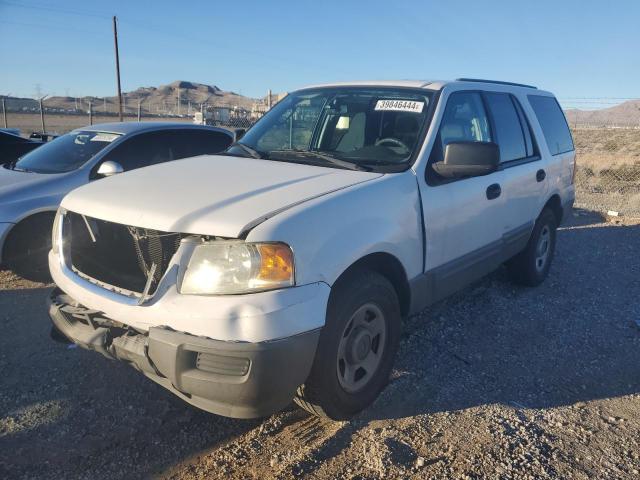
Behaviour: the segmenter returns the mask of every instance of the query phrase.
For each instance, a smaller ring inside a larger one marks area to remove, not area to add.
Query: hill
[[[140,102],[142,112],[148,114],[175,115],[191,113],[200,108],[200,104],[234,107],[246,110],[253,110],[262,100],[243,96],[231,91],[225,91],[214,85],[209,85],[179,80],[166,85],[162,85],[158,87],[142,87],[130,92],[123,92],[123,105],[126,113],[135,113]],[[117,105],[116,96],[104,97],[87,96],[83,97],[54,96],[44,99],[44,105],[47,112],[58,113],[76,113],[88,111],[89,101],[93,106],[93,110],[97,113],[117,113]],[[8,112],[24,112],[39,111],[38,101],[29,98],[5,97]]]
[[[630,100],[615,106],[607,108],[595,110],[588,110],[572,109],[564,110],[570,125],[616,126],[635,127],[640,126],[640,99],[635,100]]]

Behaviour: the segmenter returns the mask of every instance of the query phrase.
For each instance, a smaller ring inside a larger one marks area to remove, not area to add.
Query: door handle
[[[497,198],[501,195],[501,187],[500,185],[496,183],[489,186],[486,191],[486,196],[488,200],[491,200]]]
[[[537,182],[542,182],[546,177],[546,173],[544,169],[539,169],[536,174],[536,178]]]

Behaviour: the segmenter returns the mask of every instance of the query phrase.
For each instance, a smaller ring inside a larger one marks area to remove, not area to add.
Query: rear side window
[[[185,130],[173,130],[169,135],[174,157],[176,159],[191,157],[206,154],[213,154],[218,153],[226,149],[232,142],[231,136],[221,132],[201,130]]]
[[[574,147],[570,131],[565,117],[557,101],[554,97],[550,97],[537,95],[529,95],[528,99],[534,111],[543,131],[547,145],[552,155],[555,155],[574,150]]]
[[[522,125],[517,111],[510,94],[498,93],[487,92],[485,96],[495,124],[495,136],[500,149],[500,163],[526,158],[527,156],[527,149],[525,135],[525,131]]]

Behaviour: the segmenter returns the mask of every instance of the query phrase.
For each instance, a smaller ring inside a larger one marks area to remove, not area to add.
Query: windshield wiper
[[[323,160],[326,162],[339,167],[351,170],[366,171],[371,171],[371,169],[357,163],[341,159],[329,154],[314,150],[305,150],[286,149],[282,150],[273,150],[269,153],[290,153],[302,156],[309,156]]]
[[[259,159],[263,159],[264,157],[260,152],[253,148],[245,144],[239,142],[235,142],[229,147],[227,148],[229,149],[234,147],[238,147],[247,153],[253,158]]]

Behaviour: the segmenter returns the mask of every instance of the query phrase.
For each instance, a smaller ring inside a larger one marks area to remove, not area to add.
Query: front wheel
[[[311,372],[304,385],[299,388],[295,400],[298,405],[315,415],[337,420],[348,419],[372,403],[387,383],[398,346],[401,328],[401,314],[398,298],[394,288],[384,276],[370,271],[358,271],[347,275],[333,286],[328,306],[326,324],[322,331]]]
[[[534,228],[526,248],[507,263],[507,268],[512,279],[517,283],[528,286],[537,286],[547,277],[555,252],[557,221],[553,212],[548,209],[544,209],[535,223]]]
[[[3,254],[3,259],[7,266],[15,273],[25,279],[46,283],[51,281],[47,259],[48,253],[51,248],[51,232],[55,214],[49,213],[41,213],[24,219],[12,229],[5,243]]]

